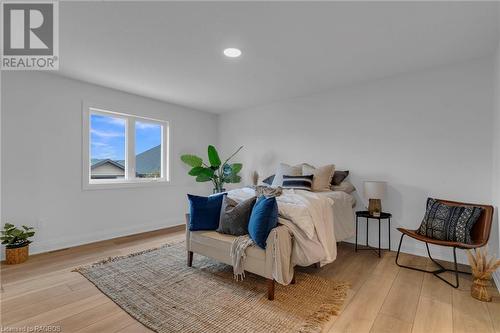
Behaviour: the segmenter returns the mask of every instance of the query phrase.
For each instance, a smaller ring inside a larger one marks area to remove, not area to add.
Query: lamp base
[[[380,217],[380,216],[382,209],[381,204],[381,200],[379,199],[369,199],[369,204],[368,208],[369,214],[376,217]]]

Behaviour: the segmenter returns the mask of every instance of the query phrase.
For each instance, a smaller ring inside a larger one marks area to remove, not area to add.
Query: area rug
[[[186,266],[186,251],[184,242],[176,242],[154,249],[121,257],[110,258],[92,265],[75,269],[90,281],[99,289],[134,318],[155,332],[321,332],[324,326],[331,318],[339,313],[349,287],[346,283],[339,282],[304,273],[296,273],[296,284],[287,286],[276,284],[275,301],[268,301],[266,283],[264,278],[248,273],[243,281],[238,282],[233,279],[232,267],[195,254],[192,268]]]

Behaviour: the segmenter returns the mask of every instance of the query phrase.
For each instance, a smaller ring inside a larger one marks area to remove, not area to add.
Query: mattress
[[[317,194],[326,196],[334,201],[332,208],[333,210],[333,220],[335,237],[337,242],[349,239],[355,236],[355,219],[354,208],[356,204],[356,200],[352,195],[342,191],[330,191],[326,192],[314,192]]]

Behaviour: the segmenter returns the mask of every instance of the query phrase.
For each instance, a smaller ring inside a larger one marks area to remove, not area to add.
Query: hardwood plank
[[[400,269],[396,278],[390,290],[380,311],[380,314],[384,314],[405,322],[411,325],[413,322],[420,296],[424,274],[423,272],[404,269]]]
[[[67,268],[72,268],[93,263],[93,262],[110,257],[118,256],[122,254],[121,250],[111,249],[108,250],[102,250],[96,253],[77,256],[78,257],[72,256],[63,260],[59,257],[60,261],[49,266],[47,265],[34,265],[25,267],[24,271],[29,271],[29,274],[24,274],[21,279],[13,277],[19,274],[21,272],[9,272],[6,274],[2,274],[2,280],[5,285],[12,281],[25,281],[34,280],[38,276],[45,273],[50,273],[54,271],[65,270],[72,270]]]
[[[433,275],[434,274],[426,273],[424,275],[421,296],[422,297],[430,298],[450,305],[451,308],[452,300],[452,293],[453,289],[448,285]],[[442,275],[446,278],[450,278],[446,273]]]
[[[495,331],[495,333],[500,333],[500,296],[498,296],[498,289],[497,291],[494,287],[496,294],[494,294],[492,302],[487,303],[488,311],[490,318],[492,321],[493,327]]]
[[[426,333],[430,332],[451,333],[453,332],[453,310],[451,301],[448,300],[442,301],[434,297],[426,297],[422,296],[419,301],[413,326],[412,333]],[[452,288],[448,286],[448,288]]]
[[[82,299],[90,298],[89,297],[103,294],[98,289],[91,285],[86,288],[75,292],[71,291],[67,293],[52,297],[40,302],[26,304],[24,307],[11,310],[2,306],[2,312],[4,324],[10,324],[24,320],[52,310],[60,308],[66,305],[72,304]]]
[[[61,284],[63,285],[58,285],[44,289],[38,290],[31,293],[7,300],[2,301],[1,313],[10,312],[23,308],[28,304],[34,303],[38,303],[50,298],[66,294],[73,290],[66,284]]]
[[[490,333],[494,332],[493,327],[488,311],[487,305],[483,302],[478,301],[470,296],[470,291],[463,291],[455,289],[453,292],[453,313],[454,333],[464,333],[473,332]]]
[[[124,328],[117,331],[115,332],[124,333],[149,333],[154,332],[140,323],[136,321],[130,325]]]
[[[35,291],[52,287],[56,285],[62,285],[68,282],[78,280],[82,280],[80,274],[72,272],[66,270],[61,272],[54,272],[51,274],[45,274],[33,280],[27,281],[14,282],[9,284],[4,284],[3,287],[2,298],[1,296],[2,301],[8,300],[17,297],[31,293]]]
[[[369,333],[410,333],[412,329],[412,324],[387,314],[379,314],[376,319]]]
[[[109,298],[102,294],[95,295],[78,300],[65,305],[39,314],[39,315],[22,320],[11,325],[15,327],[48,325],[51,323],[59,321],[63,319],[74,315],[95,307],[99,305],[104,303],[109,302]]]
[[[399,261],[398,262],[402,265],[419,268],[424,270],[430,261],[429,258],[416,256],[404,253],[400,253]]]
[[[56,326],[60,326],[62,332],[73,332],[91,325],[102,320],[115,313],[120,311],[120,308],[110,300],[106,302],[71,316],[67,317],[55,322],[54,322],[49,325]]]
[[[134,319],[125,312],[121,310],[115,311],[109,316],[99,321],[79,330],[73,332],[83,333],[108,332],[116,332],[136,322]]]
[[[330,330],[331,333],[338,332],[369,332],[374,322],[396,276],[399,268],[393,264],[393,256],[384,256],[381,260],[372,274],[361,287],[353,299],[344,310],[339,318],[335,321]]]

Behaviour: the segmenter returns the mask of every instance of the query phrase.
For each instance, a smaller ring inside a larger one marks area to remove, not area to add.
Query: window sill
[[[83,183],[83,190],[98,190],[128,188],[145,187],[160,186],[164,186],[170,184],[170,181],[163,179],[153,179],[149,180],[131,180],[109,181],[93,181],[89,183]]]

